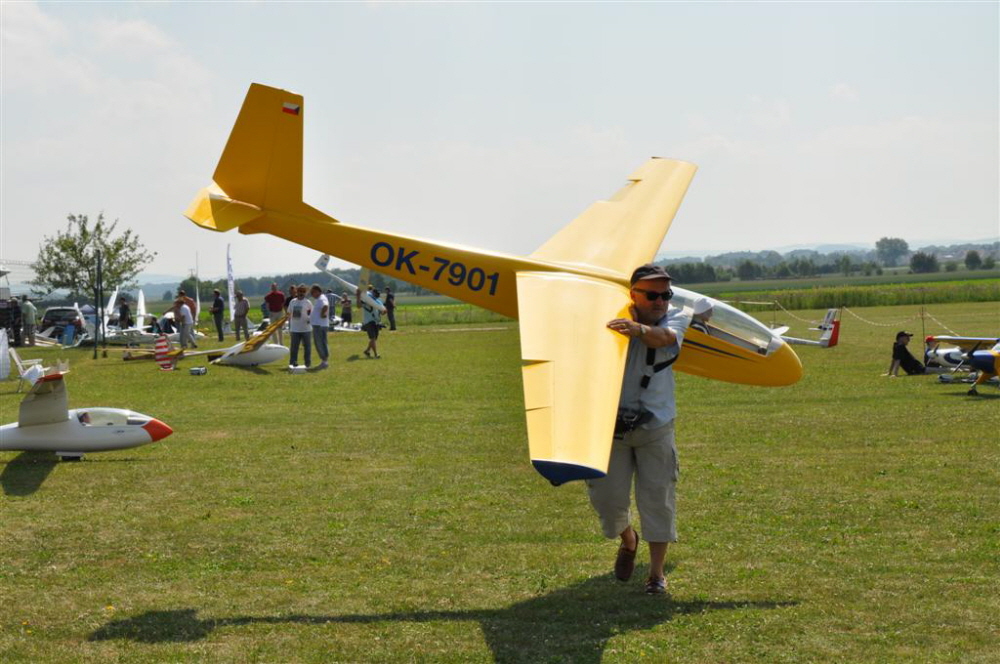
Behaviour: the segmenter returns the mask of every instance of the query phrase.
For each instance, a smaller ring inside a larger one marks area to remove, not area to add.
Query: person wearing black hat
[[[690,318],[681,308],[669,308],[671,277],[662,266],[648,264],[635,269],[630,280],[631,317],[612,319],[606,327],[630,339],[608,472],[605,477],[587,482],[590,500],[599,517],[603,533],[608,539],[621,538],[614,568],[616,578],[626,582],[633,574],[640,537],[631,525],[630,496],[633,478],[643,537],[649,544],[650,564],[645,590],[649,595],[666,593],[664,566],[668,544],[677,540],[675,518],[675,489],[679,474],[678,459],[674,436],[675,401],[672,365],[678,356]]]
[[[892,351],[892,359],[889,370],[885,375],[892,377],[897,377],[899,368],[901,368],[909,375],[923,374],[926,373],[926,367],[909,352],[907,345],[912,337],[912,333],[904,331],[899,331],[896,336]]]

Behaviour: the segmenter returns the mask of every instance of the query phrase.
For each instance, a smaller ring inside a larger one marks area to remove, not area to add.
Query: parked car
[[[77,310],[71,307],[48,307],[43,315],[42,322],[38,331],[43,331],[53,326],[57,328],[57,335],[68,324],[72,324],[79,318],[79,314]]]

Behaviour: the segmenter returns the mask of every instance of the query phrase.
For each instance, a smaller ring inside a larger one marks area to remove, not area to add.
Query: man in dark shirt
[[[888,371],[886,375],[893,377],[898,376],[898,371],[900,367],[909,375],[922,374],[926,373],[926,367],[912,355],[907,348],[908,343],[912,337],[912,333],[901,331],[896,334],[896,340],[893,346],[892,355],[892,360]]]
[[[217,331],[218,339],[220,342],[224,340],[223,328],[223,315],[225,307],[224,301],[221,297],[221,291],[218,289],[214,289],[213,292],[214,297],[211,311]]]
[[[126,297],[122,296],[119,308],[119,328],[123,330],[128,329],[132,327],[132,316],[130,306]]]
[[[265,304],[267,308],[267,314],[270,322],[273,323],[284,314],[285,296],[278,288],[276,283],[270,284],[270,291],[264,298]],[[283,344],[283,330],[279,327],[277,331],[277,339],[278,344]]]
[[[386,292],[384,305],[386,309],[387,318],[390,324],[390,330],[393,331],[397,329],[394,313],[395,307],[395,297],[391,290],[391,288],[387,286],[385,290]]]

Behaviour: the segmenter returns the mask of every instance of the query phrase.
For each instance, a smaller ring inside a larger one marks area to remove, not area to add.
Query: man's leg
[[[679,467],[674,437],[674,422],[657,429],[641,432],[642,439],[635,448],[636,460],[636,499],[642,524],[643,536],[649,542],[651,559],[650,566],[650,580],[660,580],[664,578],[664,567],[668,543],[676,541],[676,485],[679,475]]]
[[[279,345],[284,345],[283,338],[283,325],[277,329],[277,339]],[[281,317],[282,312],[270,312],[269,314],[271,323],[274,323],[277,319]]]
[[[615,440],[612,446],[608,471],[605,477],[587,481],[588,492],[592,506],[598,514],[603,535],[610,540],[617,537],[621,540],[615,566],[616,577],[624,581],[630,578],[638,543],[638,536],[630,525],[630,497],[631,483],[635,465],[631,447],[621,440]]]
[[[300,334],[291,331],[290,336],[290,359],[293,366],[297,365],[298,353],[300,342]]]

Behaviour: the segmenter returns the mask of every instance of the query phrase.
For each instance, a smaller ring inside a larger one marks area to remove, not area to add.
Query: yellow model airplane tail
[[[184,215],[209,230],[272,234],[391,276],[520,320],[525,404],[531,457],[536,469],[555,483],[600,476],[606,472],[628,340],[605,328],[606,321],[627,314],[629,277],[634,267],[653,260],[697,168],[693,164],[669,159],[650,159],[629,177],[626,185],[607,201],[598,201],[530,256],[519,257],[387,233],[341,223],[302,202],[303,97],[283,90],[252,84],[209,187],[201,190]],[[702,344],[702,356],[687,369],[693,373],[729,381],[763,385],[785,385],[797,381],[802,371],[796,355],[782,342],[771,344],[769,335],[762,345],[755,342],[737,353],[716,348],[721,341]],[[686,370],[683,351],[674,368]]]

